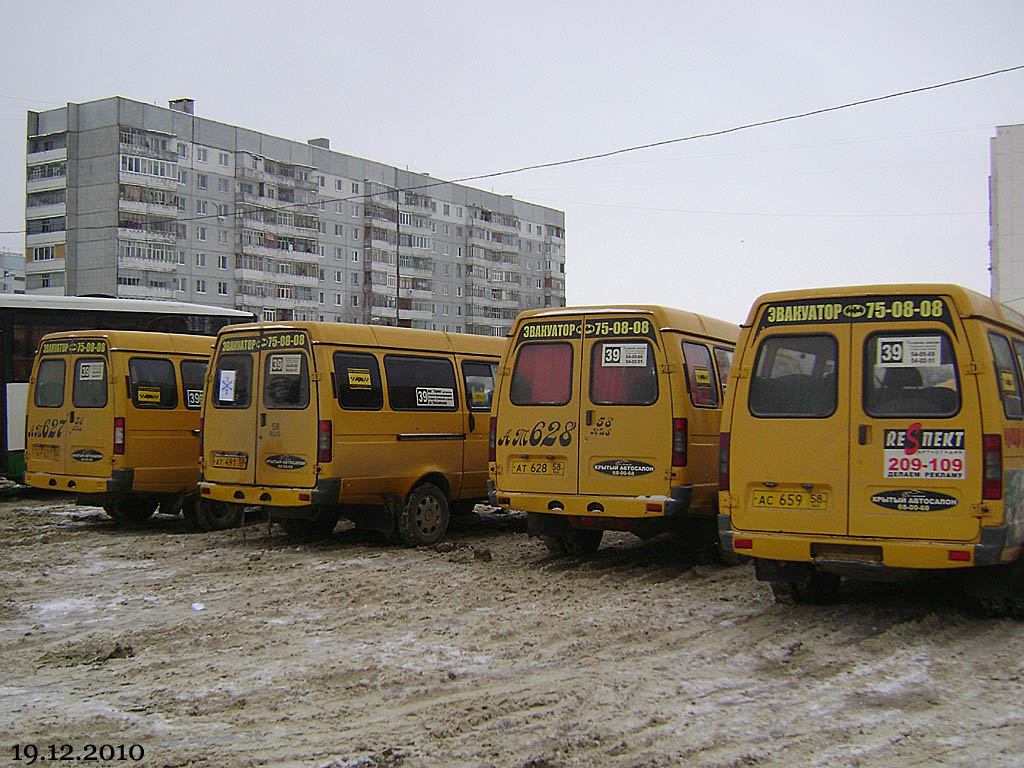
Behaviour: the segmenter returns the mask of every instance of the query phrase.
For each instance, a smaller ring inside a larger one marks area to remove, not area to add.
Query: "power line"
[[[733,127],[641,144],[613,150],[566,159],[522,166],[516,168],[411,186],[396,190],[392,188],[378,193],[337,198],[329,197],[321,202],[348,202],[396,192],[412,192],[447,185],[494,178],[536,170],[565,166],[675,144],[722,136],[758,128],[812,117],[962,84],[1024,69],[1023,64],[974,75],[822,108],[743,124]],[[297,203],[279,207],[259,206],[262,210],[283,211],[317,205],[313,203]],[[218,218],[218,213],[191,217],[175,218],[175,224]],[[110,229],[113,225],[78,227],[74,231]],[[24,234],[23,230],[0,230],[0,234]]]

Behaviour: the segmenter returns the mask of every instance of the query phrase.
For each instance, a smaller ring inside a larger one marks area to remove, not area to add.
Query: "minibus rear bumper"
[[[926,540],[899,540],[876,538],[738,531],[731,528],[731,516],[720,514],[719,519],[720,546],[724,551],[752,557],[759,563],[758,576],[761,580],[786,581],[786,564],[812,563],[824,570],[846,574],[873,572],[954,569],[998,564],[1016,559],[1020,552],[1020,546],[1010,539],[1008,526],[983,526],[977,541],[968,543],[946,542]]]
[[[32,487],[64,492],[97,495],[117,495],[126,493],[132,489],[134,471],[130,469],[114,470],[109,477],[83,476],[37,472],[26,472],[24,478],[25,484]]]
[[[513,510],[537,513],[581,517],[633,519],[646,519],[676,517],[687,513],[690,509],[693,493],[692,486],[673,486],[668,496],[637,496],[633,497],[566,494],[537,494],[495,490],[489,480],[488,500],[491,505]]]
[[[341,478],[321,479],[314,488],[295,488],[214,483],[202,480],[198,486],[201,499],[251,506],[296,507],[309,507],[313,505],[333,505],[339,502]]]

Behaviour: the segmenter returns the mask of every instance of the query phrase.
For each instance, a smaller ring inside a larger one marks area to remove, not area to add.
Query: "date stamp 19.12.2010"
[[[137,744],[86,744],[79,746],[64,743],[39,745],[28,743],[12,745],[11,749],[14,765],[27,766],[49,763],[74,762],[89,763],[131,763],[141,761],[145,755],[144,746]]]

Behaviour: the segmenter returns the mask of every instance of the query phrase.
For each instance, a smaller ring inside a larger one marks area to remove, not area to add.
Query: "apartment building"
[[[192,99],[173,100],[167,108],[115,97],[28,114],[26,168],[26,291],[32,293],[174,299],[250,310],[263,320],[312,320],[384,324],[490,335],[506,335],[520,310],[565,304],[565,227],[561,211],[330,150],[328,138],[293,141],[196,116]]]
[[[990,246],[991,296],[1024,313],[1024,125],[997,126],[995,137],[991,138],[990,213]]]

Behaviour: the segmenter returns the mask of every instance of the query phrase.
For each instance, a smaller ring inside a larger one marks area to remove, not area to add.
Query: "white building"
[[[181,300],[251,310],[265,320],[315,320],[387,324],[504,336],[520,310],[565,304],[565,239],[564,212],[329,150],[327,138],[296,142],[195,116],[192,100],[175,100],[168,109],[115,97],[28,114],[26,173],[26,285],[28,293],[94,294]]]
[[[991,141],[990,214],[991,238],[991,293],[994,298],[1011,306],[1020,311],[1024,311],[1024,125],[997,126],[996,135]]]

